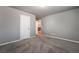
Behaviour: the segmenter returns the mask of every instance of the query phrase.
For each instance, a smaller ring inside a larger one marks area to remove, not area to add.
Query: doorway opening
[[[42,28],[41,19],[37,17],[36,20],[36,36],[42,36],[43,34]]]

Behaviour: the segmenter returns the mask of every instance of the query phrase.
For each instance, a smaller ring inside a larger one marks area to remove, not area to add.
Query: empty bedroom
[[[0,53],[79,53],[79,7],[77,6],[0,6]]]

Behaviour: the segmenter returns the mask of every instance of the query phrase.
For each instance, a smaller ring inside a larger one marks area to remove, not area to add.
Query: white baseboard
[[[17,40],[8,42],[2,43],[1,42],[0,46],[12,43],[17,42],[25,39],[19,39]],[[32,38],[37,36],[31,36],[33,37],[29,37]]]
[[[37,37],[35,36],[31,36],[30,38]]]
[[[23,39],[19,39],[17,40],[8,42],[2,43],[1,42],[0,46],[12,43],[17,42],[22,40]]]
[[[69,39],[62,38],[50,35],[48,35],[46,34],[45,36],[53,38],[55,38],[67,41],[75,43],[79,43],[79,41],[77,41]]]

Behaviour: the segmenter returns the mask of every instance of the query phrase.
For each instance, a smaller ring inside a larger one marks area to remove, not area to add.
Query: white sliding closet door
[[[20,39],[25,39],[30,37],[30,16],[22,15],[20,15]]]

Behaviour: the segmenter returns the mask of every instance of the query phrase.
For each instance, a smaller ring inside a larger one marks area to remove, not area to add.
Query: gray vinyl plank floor
[[[50,44],[51,40],[45,37],[32,37],[34,38],[24,39],[22,40],[17,42],[8,44],[1,46],[0,47],[0,53],[55,53],[58,52],[56,53],[61,52],[69,52],[66,50],[61,48],[54,45]]]

